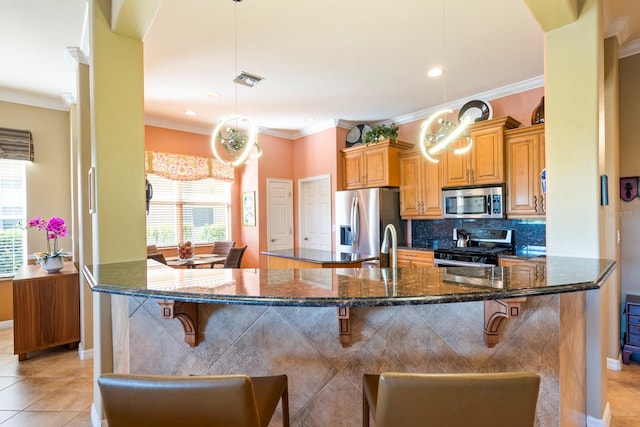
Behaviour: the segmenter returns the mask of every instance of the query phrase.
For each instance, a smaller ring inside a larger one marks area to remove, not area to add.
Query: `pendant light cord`
[[[234,1],[234,57],[235,55],[234,62],[234,76],[238,75],[238,71],[237,37],[237,1]],[[235,110],[236,116],[238,113],[238,86],[239,85],[235,84]]]

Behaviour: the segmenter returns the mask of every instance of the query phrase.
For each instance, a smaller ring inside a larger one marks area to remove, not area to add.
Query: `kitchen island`
[[[397,269],[357,268],[329,269],[240,269],[175,270],[150,260],[83,267],[83,271],[93,291],[111,295],[114,371],[171,375],[245,373],[251,375],[288,374],[291,420],[293,426],[361,426],[361,374],[389,371],[422,372],[487,372],[525,370],[538,372],[542,381],[535,423],[539,426],[586,426],[585,379],[585,292],[598,292],[616,264],[607,260],[549,257],[543,262],[522,263],[508,268],[468,268],[462,267]],[[517,300],[516,318],[508,318],[514,311],[487,321],[497,328],[500,341],[492,347],[486,344],[486,303],[506,304]],[[340,310],[349,309],[351,345],[344,347],[338,337],[342,320],[335,317]],[[193,345],[185,343],[186,323],[197,330]],[[280,425],[278,413],[271,425]],[[172,312],[179,320],[170,320]],[[183,313],[192,323],[180,317]]]
[[[265,251],[260,253],[269,257],[269,268],[291,268],[295,269],[310,268],[336,268],[361,267],[363,263],[378,260],[378,256],[374,255],[367,255],[320,250],[301,248],[292,248],[292,249]]]

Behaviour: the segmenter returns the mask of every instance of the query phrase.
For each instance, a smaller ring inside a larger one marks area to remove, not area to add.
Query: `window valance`
[[[145,172],[152,173],[172,180],[187,181],[199,180],[207,178],[212,178],[223,181],[230,182],[234,182],[234,168],[219,161],[213,158],[202,157],[171,153],[164,153],[147,151],[145,154]]]
[[[33,141],[31,132],[27,130],[20,130],[4,128],[0,128],[0,159],[19,160],[24,160],[33,161],[34,159]]]

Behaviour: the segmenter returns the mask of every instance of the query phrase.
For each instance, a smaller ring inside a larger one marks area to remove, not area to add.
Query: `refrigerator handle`
[[[359,246],[359,209],[358,205],[359,205],[357,195],[352,199],[351,214],[352,240],[352,247],[356,250]]]

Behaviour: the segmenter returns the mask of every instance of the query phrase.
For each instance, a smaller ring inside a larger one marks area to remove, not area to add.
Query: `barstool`
[[[280,400],[284,427],[289,427],[288,392],[287,379],[286,375],[262,377],[251,377],[244,375],[200,376],[170,376],[148,375],[104,374],[97,379],[109,427],[173,427],[178,426],[201,427],[267,427]]]
[[[385,373],[378,375],[364,374],[363,379],[363,427],[369,427],[370,410],[376,422],[376,427],[389,427],[393,426],[414,427],[434,426],[443,427],[532,427],[534,424],[540,378],[537,374],[528,372],[515,372],[511,373],[467,373],[445,374]]]

